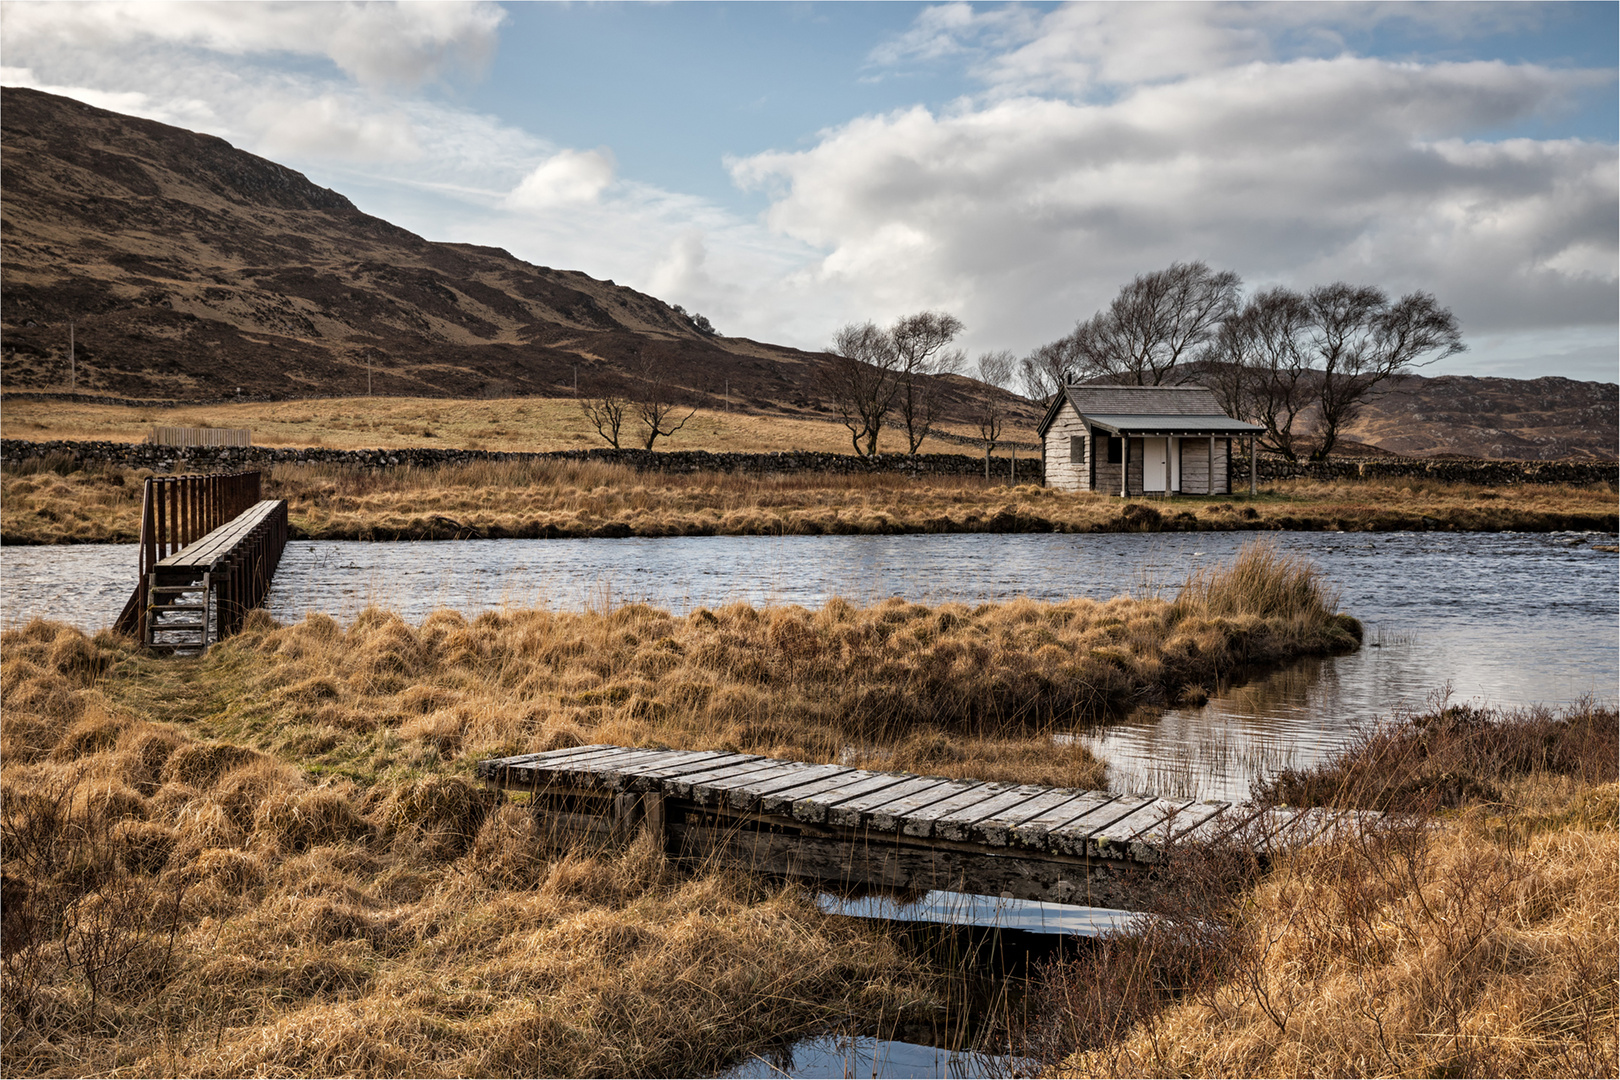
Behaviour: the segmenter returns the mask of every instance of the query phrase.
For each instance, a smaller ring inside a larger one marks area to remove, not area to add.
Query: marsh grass
[[[4,842],[4,984],[0,999],[0,1065],[7,1074],[248,1075],[701,1075],[719,1070],[740,1049],[870,1016],[942,1025],[961,1013],[960,973],[902,948],[878,927],[822,915],[806,893],[716,866],[679,870],[646,842],[564,847],[517,801],[501,803],[465,778],[477,757],[593,742],[735,749],[825,762],[858,745],[855,761],[937,774],[1100,787],[1103,766],[1080,745],[1055,746],[1050,732],[1232,662],[1346,644],[1328,624],[1302,639],[1259,612],[1208,617],[1189,605],[1125,598],[1105,603],[853,607],[836,601],[819,611],[737,605],[680,618],[641,605],[571,614],[506,610],[470,620],[441,610],[414,627],[390,612],[368,609],[347,628],[322,615],[281,627],[262,613],[202,659],[153,658],[110,632],[91,636],[42,620],[0,635],[0,842]]]
[[[1163,909],[1076,962],[1047,970],[1044,1015],[1027,1035],[1028,1050],[1065,1076],[1499,1075],[1588,1076],[1616,1073],[1620,976],[1615,954],[1617,867],[1616,712],[1586,701],[1561,712],[1538,709],[1498,712],[1440,706],[1366,733],[1339,757],[1316,769],[1285,771],[1268,793],[1300,804],[1385,809],[1386,815],[1330,843],[1291,853],[1268,872],[1238,851],[1197,852],[1168,870]]]

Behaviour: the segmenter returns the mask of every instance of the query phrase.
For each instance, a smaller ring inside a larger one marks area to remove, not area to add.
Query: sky
[[[841,325],[939,308],[964,320],[966,349],[1030,351],[1095,313],[1133,276],[1194,258],[1241,275],[1246,290],[1345,282],[1433,294],[1457,315],[1470,350],[1431,366],[1427,373],[1620,378],[1620,119],[1617,110],[1620,22],[1616,3],[1265,4],[561,3],[110,3],[0,3],[0,80],[216,135],[344,193],[363,209],[434,240],[497,245],[528,261],[617,281],[708,316],[721,332],[809,349],[826,348]]]

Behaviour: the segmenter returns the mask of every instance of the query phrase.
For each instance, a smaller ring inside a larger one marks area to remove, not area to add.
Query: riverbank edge
[[[566,527],[535,521],[516,527],[468,524],[442,517],[400,527],[361,525],[305,529],[294,520],[289,535],[293,541],[413,542],[446,542],[470,540],[554,539],[558,540],[748,536],[1043,534],[1250,532],[1439,532],[1524,533],[1591,532],[1612,536],[1620,532],[1620,514],[1598,515],[1520,511],[1509,520],[1489,523],[1449,520],[1428,515],[1381,511],[1377,518],[1364,522],[1349,521],[1341,514],[1304,515],[1288,514],[1261,521],[1210,521],[1187,515],[1161,515],[1161,520],[1144,522],[1141,514],[1122,513],[1110,522],[1076,525],[1010,512],[979,520],[932,519],[917,523],[837,520],[830,529],[815,522],[785,522],[781,528],[731,529],[705,522],[674,530],[663,523],[646,528],[618,521],[592,526]],[[123,530],[93,537],[44,539],[0,531],[0,547],[70,547],[82,544],[133,544],[139,540],[135,532]]]

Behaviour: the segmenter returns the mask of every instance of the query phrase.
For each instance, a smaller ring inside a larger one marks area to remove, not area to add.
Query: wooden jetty
[[[263,602],[289,535],[286,500],[261,500],[261,476],[257,471],[233,474],[150,477],[144,483],[138,583],[116,626],[123,632],[136,634],[146,647],[197,652],[240,628],[245,613]]]
[[[477,775],[495,789],[527,792],[560,838],[621,838],[645,827],[675,856],[692,859],[721,857],[762,873],[848,887],[946,890],[1135,910],[1150,906],[1155,874],[1179,851],[1221,840],[1245,844],[1264,858],[1286,846],[1315,842],[1360,819],[1328,811],[1265,810],[1247,805],[879,772],[724,752],[651,750],[593,745],[479,762]]]

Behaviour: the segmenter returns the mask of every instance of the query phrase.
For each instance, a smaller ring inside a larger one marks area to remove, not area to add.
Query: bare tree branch
[[[871,322],[860,324],[848,324],[837,332],[829,361],[822,366],[819,380],[821,389],[851,434],[853,447],[857,455],[868,456],[875,454],[879,435],[900,388],[897,358],[890,336]]]
[[[1180,381],[1180,366],[1217,333],[1221,324],[1237,312],[1239,277],[1230,271],[1217,272],[1202,262],[1175,263],[1165,270],[1140,275],[1124,287],[1106,309],[1079,323],[1066,341],[1077,374],[1087,378],[1104,377],[1133,385],[1160,385]]]
[[[925,311],[899,319],[887,333],[895,355],[900,384],[896,404],[906,430],[909,454],[915,455],[937,416],[940,403],[938,383],[934,377],[961,366],[966,359],[959,350],[947,351],[947,346],[962,332],[963,324],[956,317],[945,312]]]
[[[620,448],[620,434],[624,419],[630,404],[627,399],[612,391],[590,398],[580,399],[580,405],[587,420],[610,446],[616,449]]]

